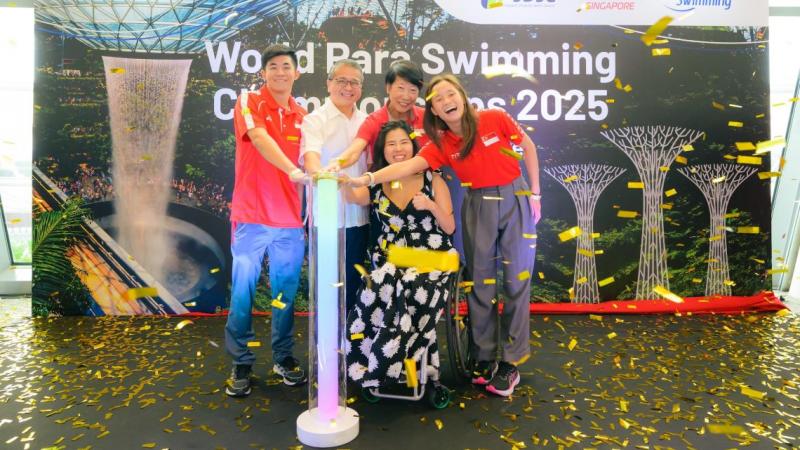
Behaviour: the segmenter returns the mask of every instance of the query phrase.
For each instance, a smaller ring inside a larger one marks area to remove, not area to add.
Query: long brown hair
[[[462,97],[464,101],[464,113],[461,118],[462,144],[459,154],[460,159],[466,158],[471,152],[477,133],[477,115],[474,109],[470,103],[466,92],[456,76],[449,74],[441,74],[434,77],[429,83],[425,93],[425,98],[428,99],[435,90],[436,85],[442,81],[446,81],[450,83],[455,87]],[[432,110],[432,99],[426,101],[423,123],[426,134],[437,147],[441,148],[441,138],[439,132],[450,129],[443,120],[435,115]]]

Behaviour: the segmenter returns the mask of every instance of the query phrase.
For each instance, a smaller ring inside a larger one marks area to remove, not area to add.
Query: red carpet
[[[763,292],[753,296],[738,296],[724,297],[720,296],[704,297],[685,297],[683,303],[676,303],[665,300],[628,300],[606,301],[595,304],[559,303],[531,303],[530,308],[531,314],[549,315],[570,314],[677,314],[735,314],[778,311],[788,308],[771,292]],[[196,312],[180,315],[180,317],[204,317],[227,316],[227,310],[217,314]],[[254,312],[254,316],[268,316],[270,312]],[[460,310],[463,315],[466,311],[466,303],[460,303]],[[308,312],[295,312],[299,316],[307,316]]]

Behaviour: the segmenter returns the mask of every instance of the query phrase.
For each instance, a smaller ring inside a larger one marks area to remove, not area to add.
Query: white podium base
[[[316,408],[303,412],[297,419],[297,434],[300,441],[304,444],[310,446],[323,448],[340,446],[349,442],[356,438],[359,433],[359,418],[357,412],[352,409],[344,407],[340,407],[339,412],[335,420],[330,422],[319,419]]]

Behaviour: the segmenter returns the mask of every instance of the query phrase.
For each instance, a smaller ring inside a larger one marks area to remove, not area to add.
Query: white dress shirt
[[[318,153],[323,167],[340,154],[353,142],[362,123],[368,115],[355,108],[351,118],[343,114],[327,97],[323,105],[304,117],[301,128],[301,143],[299,161],[303,166],[305,153],[314,152]],[[368,207],[346,203],[344,195],[340,193],[340,201],[344,206],[344,223],[346,228],[361,226],[369,223]],[[352,177],[357,177],[363,174],[367,169],[366,152],[362,152],[357,162],[351,166],[341,171]]]

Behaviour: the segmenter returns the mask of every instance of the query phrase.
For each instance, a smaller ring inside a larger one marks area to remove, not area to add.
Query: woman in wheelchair
[[[437,389],[442,386],[438,384],[439,354],[436,339],[436,325],[443,311],[453,273],[437,271],[421,273],[414,267],[400,268],[387,261],[387,249],[392,245],[431,250],[455,252],[450,235],[456,230],[449,190],[441,176],[425,169],[422,173],[411,174],[396,181],[365,187],[343,187],[347,201],[371,206],[370,216],[371,230],[369,256],[371,271],[360,290],[354,310],[348,311],[347,336],[363,335],[363,339],[347,341],[347,374],[352,381],[366,389],[375,389],[406,382],[405,360],[413,359],[417,367],[427,367]],[[418,151],[411,129],[404,121],[390,121],[383,126],[375,143],[371,171],[376,171],[386,166],[411,159]]]

